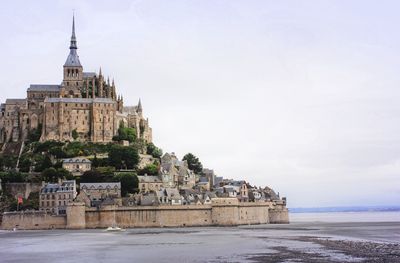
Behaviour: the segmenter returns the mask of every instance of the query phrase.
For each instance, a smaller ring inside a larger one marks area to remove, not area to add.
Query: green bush
[[[27,180],[28,174],[14,171],[9,171],[5,172],[0,172],[0,178],[3,184],[10,182],[10,183],[19,182],[24,182]]]
[[[133,147],[129,146],[113,145],[110,150],[109,155],[109,164],[117,169],[135,169],[139,161],[139,155],[137,149]]]
[[[150,175],[157,175],[158,173],[158,169],[159,171],[158,165],[154,164],[150,164],[148,165],[139,171],[138,174],[143,175],[145,174]]]
[[[138,191],[138,179],[136,174],[131,172],[130,172],[119,173],[114,176],[113,181],[117,181],[121,182],[121,194],[122,196],[126,196],[130,193],[134,193]]]
[[[189,169],[194,171],[194,173],[198,174],[202,174],[203,167],[201,162],[200,162],[198,157],[197,157],[191,153],[189,153],[185,155],[182,160],[184,161],[186,160],[188,164]]]
[[[42,178],[44,181],[51,182],[57,182],[59,178],[60,179],[73,179],[73,178],[72,174],[68,171],[62,168],[56,169],[52,167],[44,170],[43,170],[42,174]]]
[[[115,141],[119,141],[126,140],[132,143],[136,140],[136,130],[133,128],[124,127],[122,121],[118,130],[118,134],[113,137],[114,142]]]
[[[162,149],[161,149],[157,147],[152,143],[148,143],[146,149],[147,147],[147,154],[151,155],[155,158],[161,158],[161,157],[163,153]]]

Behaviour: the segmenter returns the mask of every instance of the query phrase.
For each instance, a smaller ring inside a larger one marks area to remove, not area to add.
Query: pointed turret
[[[143,111],[140,97],[139,100],[137,108],[137,112],[141,112],[140,113]]]
[[[112,83],[112,89],[113,99],[116,99],[116,92],[114,80],[113,78]]]
[[[104,96],[106,92],[104,88],[103,81],[103,79],[101,67],[99,69],[99,75],[98,79],[99,87],[99,95],[100,97],[104,97]]]

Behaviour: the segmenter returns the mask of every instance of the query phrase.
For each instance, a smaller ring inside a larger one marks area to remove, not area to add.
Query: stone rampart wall
[[[40,229],[63,228],[72,229],[95,228],[106,228],[115,224],[123,228],[146,227],[173,227],[196,226],[228,226],[250,224],[289,223],[288,210],[282,205],[274,206],[272,210],[270,202],[260,203],[240,203],[235,199],[227,199],[225,200],[219,200],[211,205],[163,206],[145,206],[129,207],[107,206],[101,208],[101,209],[85,207],[83,203],[76,203],[70,204],[67,208],[67,216],[52,216],[43,212],[17,212],[4,214],[2,228],[9,229],[16,227],[20,229]]]
[[[66,216],[53,216],[45,212],[39,211],[35,211],[33,212],[5,212],[3,215],[2,225],[2,229],[6,229],[9,230],[15,227],[19,229],[29,230],[40,229],[62,229],[66,228]]]
[[[276,206],[272,209],[270,209],[269,214],[269,223],[274,224],[288,224],[289,222],[289,214],[288,210],[285,206],[279,205],[277,206]]]

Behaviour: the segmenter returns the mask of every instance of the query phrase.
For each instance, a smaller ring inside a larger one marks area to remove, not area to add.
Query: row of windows
[[[70,77],[78,77],[79,75],[79,70],[77,69],[67,69],[67,76]]]
[[[59,94],[57,93],[44,94],[42,93],[36,94],[34,93],[32,94],[28,97],[33,98],[44,98],[48,97],[53,98],[59,97]]]
[[[50,201],[52,202],[47,201],[47,202],[42,201],[41,204],[42,207],[46,206],[45,205],[45,203],[47,207],[50,206],[51,203],[51,206],[55,206],[55,201]],[[67,201],[63,200],[65,201],[60,201],[59,200],[58,205],[62,206],[60,205],[66,205],[67,203]]]
[[[105,107],[112,108],[113,106],[113,104],[105,103],[94,103],[94,106],[99,107],[100,107],[100,106],[104,108]],[[88,107],[89,105],[85,103],[85,104],[80,103],[82,104],[75,103],[75,107],[79,107],[77,106],[80,105],[80,107]],[[65,103],[65,107],[69,107],[70,105],[70,107],[74,104],[70,103],[72,104]],[[54,107],[55,103],[51,103],[51,107]]]
[[[55,195],[53,194],[49,195],[51,194],[46,194],[48,195],[41,195],[41,199],[55,199]],[[71,194],[68,194],[68,196],[65,194],[61,195],[59,195],[59,199],[67,199],[65,198],[71,199]],[[66,189],[65,187],[65,190],[69,190],[68,186]]]

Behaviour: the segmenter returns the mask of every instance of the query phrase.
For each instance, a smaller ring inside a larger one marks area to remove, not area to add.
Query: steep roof
[[[121,189],[121,183],[119,182],[106,182],[104,183],[81,183],[80,186],[81,189],[105,189],[109,188],[113,189],[116,187],[118,188],[116,189]]]
[[[154,183],[152,182],[156,183],[161,182],[161,179],[157,176],[137,176],[139,181],[139,182]]]
[[[76,157],[78,158],[69,158],[63,159],[63,163],[90,163],[92,162],[88,159],[86,158],[82,158]]]
[[[109,98],[94,98],[96,99],[88,98],[47,98],[46,97],[45,102],[52,102],[56,103],[60,102],[65,103],[114,103],[116,102]]]
[[[5,105],[6,104],[24,104],[26,103],[26,99],[6,99]]]
[[[83,72],[83,78],[92,78],[96,76],[96,73],[94,72]]]
[[[60,85],[46,84],[31,84],[27,91],[59,91],[61,87]]]

